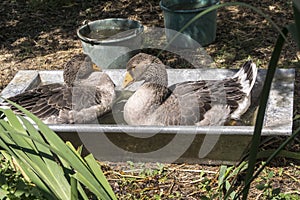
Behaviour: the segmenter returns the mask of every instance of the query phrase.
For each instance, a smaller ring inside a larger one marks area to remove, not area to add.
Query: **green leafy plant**
[[[10,101],[10,103],[23,112],[26,117],[30,118],[30,121],[24,117],[19,115],[15,115],[12,110],[0,108],[0,145],[3,149],[2,154],[12,158],[22,173],[26,177],[39,188],[45,198],[50,199],[89,199],[90,196],[94,196],[100,199],[116,199],[116,198],[99,165],[91,154],[82,159],[79,152],[69,143],[64,143],[49,127],[44,124],[35,116],[25,109]],[[35,127],[31,122],[36,123]]]
[[[243,172],[247,169],[247,162],[243,162],[236,166],[231,166],[229,167],[225,165],[221,165],[219,169],[218,178],[217,176],[218,182],[216,183],[218,183],[216,187],[212,187],[212,180],[208,179],[209,178],[204,178],[201,184],[201,189],[206,194],[201,196],[202,200],[203,199],[233,199],[237,196],[237,192],[233,191],[236,187],[235,185],[237,181],[239,174]]]

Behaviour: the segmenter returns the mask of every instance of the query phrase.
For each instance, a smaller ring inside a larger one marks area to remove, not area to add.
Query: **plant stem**
[[[248,192],[249,194],[250,185],[253,179],[254,169],[255,169],[256,159],[260,142],[261,136],[261,132],[263,125],[264,121],[264,117],[270,91],[271,86],[276,69],[277,65],[283,45],[285,41],[284,37],[280,34],[278,38],[273,52],[270,60],[268,68],[266,77],[262,91],[261,96],[257,118],[256,120],[254,132],[250,149],[249,162],[247,173],[245,181],[245,186],[242,191],[243,193],[243,200],[247,200]],[[287,28],[282,29],[282,33],[286,36],[288,32]]]

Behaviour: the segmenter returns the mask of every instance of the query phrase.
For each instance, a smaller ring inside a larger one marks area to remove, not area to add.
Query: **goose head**
[[[66,84],[66,85],[70,87],[73,86],[74,82],[78,80],[85,79],[89,76],[94,72],[96,71],[100,71],[101,69],[93,63],[91,59],[88,55],[83,54],[79,54],[74,56],[64,65],[64,70],[63,75],[64,81]]]
[[[130,59],[127,64],[126,67],[127,73],[126,71],[125,77],[123,83],[123,88],[125,88],[135,82],[140,81],[141,81],[159,84],[166,86],[167,84],[167,77],[165,65],[163,64],[161,60],[154,56],[147,54],[143,53],[139,53]]]

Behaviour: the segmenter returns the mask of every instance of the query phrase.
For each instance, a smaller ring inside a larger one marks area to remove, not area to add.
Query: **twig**
[[[261,194],[257,195],[256,200],[259,200],[260,198],[263,194],[264,193],[259,193]]]
[[[195,191],[187,195],[187,197],[192,196],[195,194],[201,193],[201,191],[199,190],[197,191]]]
[[[202,181],[203,180],[205,179],[203,177],[201,178],[190,182],[190,184],[194,184]]]
[[[166,169],[169,170],[174,170],[184,172],[200,173],[202,172],[210,174],[216,174],[218,173],[214,171],[204,170],[199,170],[185,169],[177,169],[177,170],[172,168],[170,169]]]
[[[122,177],[129,178],[144,179],[145,177],[131,175],[123,174],[120,173],[115,171],[108,171],[103,174],[105,175],[110,173],[115,174]]]
[[[283,173],[291,178],[296,182],[300,183],[300,181],[299,180],[288,173],[287,172],[283,172]]]
[[[154,11],[153,10],[153,7],[151,3],[151,2],[148,1],[148,3],[150,7],[150,12]]]
[[[168,190],[168,194],[170,195],[171,194],[175,184],[175,180],[173,179],[172,183]]]
[[[285,194],[296,194],[300,195],[300,192],[298,191],[287,191],[289,192],[285,192]]]

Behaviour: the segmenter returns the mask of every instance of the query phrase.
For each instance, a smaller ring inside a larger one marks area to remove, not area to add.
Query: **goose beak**
[[[102,69],[95,64],[93,64],[92,67],[94,71],[102,71]]]
[[[132,76],[131,76],[129,72],[126,72],[125,77],[123,81],[123,88],[125,88],[134,82],[134,80]]]

